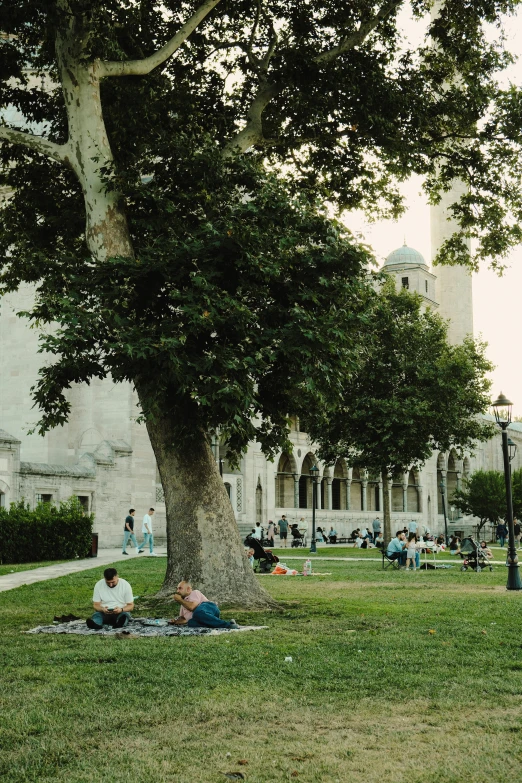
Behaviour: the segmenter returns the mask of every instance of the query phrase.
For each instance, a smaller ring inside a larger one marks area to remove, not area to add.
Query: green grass
[[[51,620],[55,613],[89,614],[92,587],[102,570],[96,569],[0,594],[2,677],[0,736],[0,779],[7,781],[107,781],[195,783],[227,780],[222,773],[242,771],[248,781],[278,781],[391,783],[512,783],[520,778],[522,759],[522,658],[519,626],[522,594],[505,592],[506,568],[476,574],[453,569],[437,572],[383,572],[377,562],[318,562],[318,570],[331,572],[331,577],[259,577],[265,587],[281,602],[282,612],[223,612],[243,623],[267,624],[269,630],[194,639],[117,639],[65,636],[25,636],[20,631]],[[142,598],[137,613],[174,614],[151,600],[163,577],[164,561],[148,559],[126,562],[123,574]]]
[[[14,564],[5,564],[7,565],[0,564],[0,576],[13,573],[30,570],[45,566],[57,565],[61,563],[70,562],[67,560],[57,560],[55,561],[45,561],[32,563]]]

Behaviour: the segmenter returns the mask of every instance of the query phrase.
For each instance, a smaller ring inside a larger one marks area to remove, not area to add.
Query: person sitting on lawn
[[[398,560],[400,565],[404,567],[406,560],[406,544],[404,531],[401,530],[396,532],[396,537],[389,542],[386,555],[393,560]]]
[[[489,559],[493,557],[492,551],[491,550],[487,545],[486,541],[484,540],[480,542],[480,548],[485,557]]]
[[[104,572],[104,577],[95,584],[93,596],[93,604],[95,611],[91,618],[87,619],[86,623],[89,628],[95,630],[101,630],[104,624],[119,628],[126,626],[131,618],[130,612],[134,609],[134,600],[131,586],[126,580],[119,577],[116,568],[107,568]]]
[[[175,619],[169,620],[169,624],[176,625],[185,625],[196,628],[219,628],[236,629],[239,627],[235,621],[236,620],[226,621],[220,618],[220,611],[217,604],[208,600],[200,591],[194,590],[189,582],[185,581],[181,581],[177,587],[177,591],[173,596],[173,600],[180,605],[179,616]]]
[[[375,545],[376,547],[381,549],[384,543],[384,539],[381,531],[379,531],[377,536],[375,540]]]

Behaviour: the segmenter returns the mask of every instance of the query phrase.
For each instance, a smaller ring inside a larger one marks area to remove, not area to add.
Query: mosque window
[[[407,277],[403,277],[402,280],[402,288],[405,289],[409,289],[409,278]]]
[[[35,498],[37,504],[42,503],[51,503],[53,498],[52,494],[45,494],[37,493]]]

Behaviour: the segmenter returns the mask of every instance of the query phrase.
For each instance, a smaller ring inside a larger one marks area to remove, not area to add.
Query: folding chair
[[[393,558],[387,555],[385,548],[383,546],[382,553],[382,569],[385,570],[391,566],[393,570],[394,569],[400,570],[400,562],[399,558]]]

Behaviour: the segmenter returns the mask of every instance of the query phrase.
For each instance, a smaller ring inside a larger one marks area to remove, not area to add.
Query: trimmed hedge
[[[73,497],[57,506],[47,503],[41,503],[32,511],[24,500],[11,504],[10,509],[0,508],[0,563],[7,564],[63,559],[70,559],[87,556],[91,549],[94,514],[85,514],[77,498]]]

